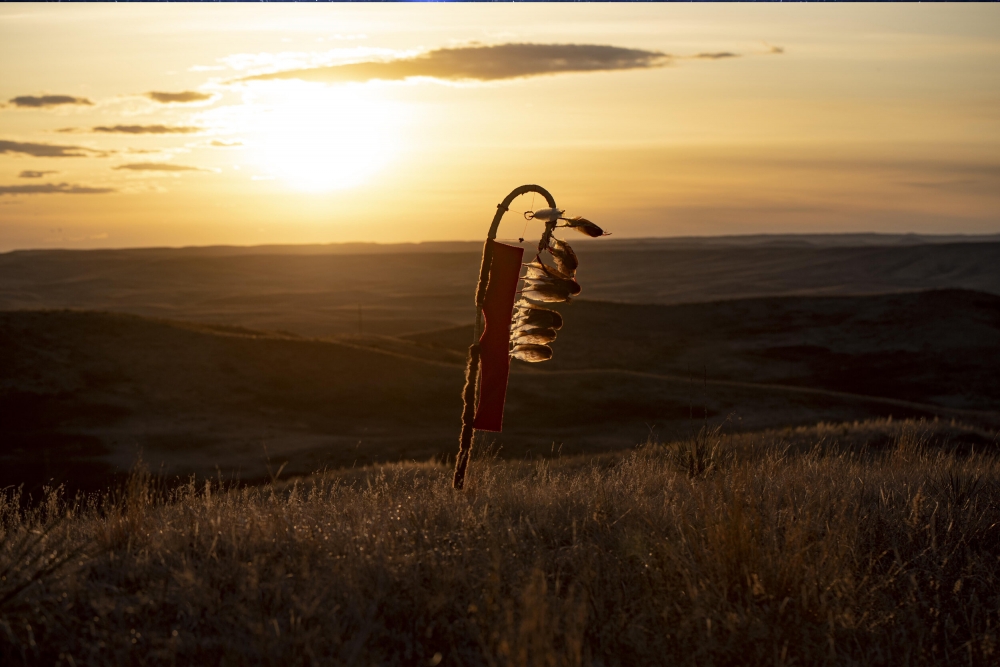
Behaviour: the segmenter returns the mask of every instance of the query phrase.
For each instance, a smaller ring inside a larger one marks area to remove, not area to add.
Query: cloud
[[[191,126],[142,125],[116,125],[114,126],[99,126],[91,128],[90,132],[101,133],[142,134],[187,134],[200,132],[202,128]],[[67,128],[59,131],[72,131],[72,128]]]
[[[39,171],[25,170],[20,172],[19,178],[41,178],[49,174],[54,174],[59,172],[53,170]]]
[[[63,183],[53,184],[49,184],[0,186],[0,196],[4,195],[27,194],[102,194],[116,192],[114,188],[80,186]]]
[[[371,61],[331,66],[298,69],[248,77],[240,81],[257,80],[290,79],[324,82],[360,82],[374,80],[401,80],[413,77],[428,77],[445,80],[468,80],[489,81],[574,72],[589,72],[656,68],[668,64],[672,56],[660,52],[601,45],[571,44],[535,44],[509,43],[492,46],[473,45],[464,47],[437,49],[414,57],[385,61]]]
[[[990,197],[995,198],[1000,190],[998,180],[995,175],[985,178],[944,178],[932,180],[910,181],[901,183],[906,186],[923,190],[931,190],[945,192],[952,192]]]
[[[206,171],[205,169],[189,166],[179,165],[164,163],[131,163],[117,166],[113,169],[120,170],[143,171],[172,172],[197,171]]]
[[[149,99],[157,102],[166,104],[173,103],[191,103],[204,101],[212,99],[213,95],[209,94],[192,91],[186,91],[174,93],[166,92],[158,92],[152,91],[145,94]]]
[[[105,156],[107,152],[83,147],[46,144],[17,142],[0,140],[0,153],[23,154],[38,157],[72,157]]]
[[[740,57],[740,54],[729,52],[707,52],[701,53],[689,57],[695,59],[699,59],[716,60],[730,58]]]
[[[217,140],[210,141],[210,146],[214,147],[225,148],[239,147],[243,146],[243,142],[239,141],[235,141],[229,142]]]
[[[64,105],[84,105],[91,106],[94,104],[88,99],[75,97],[67,95],[45,95],[41,96],[21,96],[10,99],[9,103],[17,107],[28,108],[43,108]]]
[[[767,49],[766,53],[771,54],[783,54],[785,51],[784,47],[773,45],[768,44],[765,42]]]

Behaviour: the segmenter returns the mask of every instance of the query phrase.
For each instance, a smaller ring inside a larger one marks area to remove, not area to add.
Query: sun
[[[268,83],[264,97],[254,104],[254,111],[248,122],[251,138],[252,158],[267,175],[282,180],[295,189],[308,192],[323,192],[354,187],[367,181],[398,153],[400,118],[393,103],[377,97],[362,86],[335,86],[298,82]]]

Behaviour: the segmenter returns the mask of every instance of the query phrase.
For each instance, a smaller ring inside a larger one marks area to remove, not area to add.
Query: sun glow
[[[362,184],[383,167],[399,150],[400,113],[392,102],[380,99],[362,86],[330,86],[297,82],[266,83],[265,97],[253,106],[254,112],[247,117],[252,160],[269,176],[283,180],[296,189],[311,192],[321,192],[347,188]]]

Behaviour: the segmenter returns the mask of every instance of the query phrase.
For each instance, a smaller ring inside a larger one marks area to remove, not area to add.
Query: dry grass
[[[450,489],[450,467],[432,463],[388,466],[261,488],[223,489],[211,484],[165,489],[140,471],[120,494],[67,503],[54,492],[45,503],[25,511],[13,495],[0,504],[0,663],[5,664],[345,664],[457,665],[822,664],[996,664],[1000,600],[1000,458],[970,443],[984,435],[948,425],[878,422],[743,436],[701,435],[698,442],[646,446],[618,458],[507,462],[483,458],[473,464],[465,493]]]

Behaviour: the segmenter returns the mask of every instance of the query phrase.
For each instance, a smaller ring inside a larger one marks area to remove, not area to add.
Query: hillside
[[[923,292],[849,297],[773,297],[666,306],[621,304],[581,300],[557,306],[566,322],[553,346],[553,360],[530,367],[541,372],[618,369],[685,377],[698,384],[705,379],[798,386],[976,410],[998,410],[1000,402],[1000,296],[963,290],[936,290]],[[471,326],[404,336],[425,346],[465,351],[471,338]]]
[[[428,430],[448,421],[461,407],[455,386],[462,380],[460,368],[353,348],[343,344],[303,340],[271,334],[155,320],[135,316],[92,312],[51,311],[0,313],[0,398],[6,463],[3,484],[14,483],[20,476],[12,467],[11,457],[36,469],[23,475],[36,478],[42,466],[59,476],[74,475],[79,462],[101,463],[106,471],[129,469],[139,451],[154,466],[165,463],[167,472],[211,474],[217,468],[255,478],[263,477],[268,455],[281,462],[293,457],[301,473],[327,465],[351,465],[354,459],[368,460],[428,455]],[[378,440],[377,452],[357,449],[372,437]],[[319,459],[312,456],[318,449],[330,454]]]
[[[108,313],[71,311],[0,311],[0,420],[2,435],[0,486],[56,479],[76,488],[97,488],[132,465],[139,452],[152,467],[170,475],[232,476],[251,481],[265,479],[283,464],[287,475],[378,461],[442,458],[453,455],[457,435],[464,354],[471,333],[466,328],[404,338],[365,336],[325,340]],[[480,448],[490,444],[508,458],[562,451],[567,454],[623,449],[650,438],[672,439],[692,435],[707,422],[736,432],[887,416],[935,416],[993,425],[997,402],[998,296],[955,291],[875,297],[747,300],[675,306],[637,306],[580,301],[564,307],[567,323],[555,344],[556,356],[551,364],[513,366],[503,434],[480,434]]]

